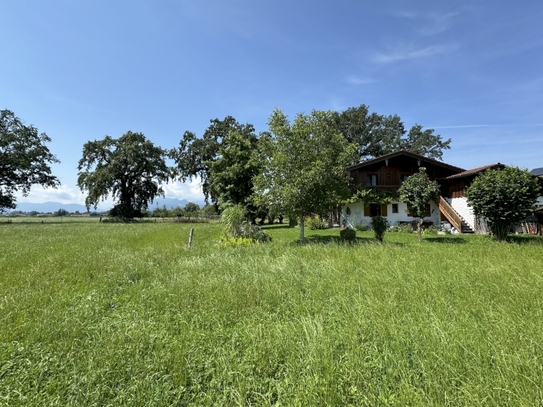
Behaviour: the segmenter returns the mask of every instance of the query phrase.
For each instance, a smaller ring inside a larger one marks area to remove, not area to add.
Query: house
[[[381,216],[386,217],[390,225],[412,222],[414,219],[405,203],[399,202],[399,187],[406,178],[418,172],[420,167],[425,167],[430,180],[435,180],[440,184],[441,194],[439,201],[428,204],[424,223],[438,225],[444,220],[463,233],[488,233],[489,229],[484,219],[478,218],[468,204],[465,194],[466,189],[479,174],[491,169],[502,169],[506,165],[499,163],[491,164],[467,170],[436,160],[421,156],[408,151],[402,150],[346,167],[356,186],[366,187],[389,197],[388,202],[392,199],[391,203],[384,204],[377,202],[358,202],[345,206],[342,211],[342,223],[349,227],[353,227],[360,223],[369,225],[372,216]],[[543,167],[532,171],[532,175],[539,177],[543,189]],[[537,213],[543,213],[543,196],[538,199],[538,206]]]
[[[418,172],[420,167],[425,167],[430,180],[440,180],[466,171],[462,168],[456,167],[443,162],[422,156],[405,150],[401,150],[359,163],[346,168],[356,185],[371,188],[392,198],[392,202],[387,204],[381,204],[377,202],[356,202],[343,208],[342,222],[348,226],[353,227],[360,223],[369,224],[372,216],[382,216],[387,218],[389,224],[393,225],[398,223],[414,221],[412,215],[410,217],[408,205],[398,200],[398,190],[401,184],[410,176]],[[442,218],[440,207],[444,204],[432,202],[427,206],[427,215],[424,219],[425,222],[439,225]]]
[[[454,226],[458,228],[458,222],[461,223],[459,230],[465,233],[475,232],[478,233],[488,233],[489,229],[484,219],[479,218],[474,214],[473,210],[469,205],[465,193],[467,188],[476,177],[483,172],[490,169],[503,169],[505,165],[498,163],[488,165],[479,167],[452,175],[438,180],[441,186],[441,194],[446,203],[452,208],[454,212],[448,210],[447,205],[442,202],[441,204],[444,215]],[[455,213],[459,215],[459,219],[454,219]]]

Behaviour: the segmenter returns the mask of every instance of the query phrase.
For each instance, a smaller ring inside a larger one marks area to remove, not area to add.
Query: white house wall
[[[364,216],[364,202],[356,202],[358,203],[350,204],[342,209],[341,222],[345,222],[345,226],[353,228],[358,224],[364,224],[369,226],[371,222],[371,217],[367,216]],[[392,213],[392,204],[387,204],[387,214],[386,218],[390,226],[396,225],[401,222],[410,222],[416,219],[408,215],[407,209],[407,204],[399,202],[397,202],[398,206],[398,213]],[[438,226],[440,225],[440,214],[438,206],[433,201],[430,205],[431,216],[424,218],[424,221],[429,221]],[[346,216],[346,208],[349,207],[351,214]]]
[[[461,197],[457,198],[445,198],[452,207],[464,220],[473,230],[479,230],[476,227],[476,222],[475,215],[472,208],[469,205],[465,197]]]

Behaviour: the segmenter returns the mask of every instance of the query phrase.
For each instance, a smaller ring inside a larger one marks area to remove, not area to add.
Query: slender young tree
[[[349,178],[345,168],[356,155],[356,147],[350,143],[330,125],[333,112],[315,111],[308,115],[298,114],[292,124],[281,110],[275,109],[268,121],[270,132],[263,140],[264,152],[263,169],[256,182],[258,193],[267,200],[268,206],[276,212],[298,217],[300,222],[300,241],[304,242],[304,221],[306,216],[314,213],[321,214],[326,212],[349,194]]]
[[[411,209],[414,216],[419,218],[417,230],[419,243],[422,241],[421,228],[424,218],[426,210],[426,205],[432,201],[438,201],[440,194],[440,188],[438,182],[429,180],[425,167],[420,167],[419,172],[410,176],[401,186],[399,190],[400,200],[406,203]]]

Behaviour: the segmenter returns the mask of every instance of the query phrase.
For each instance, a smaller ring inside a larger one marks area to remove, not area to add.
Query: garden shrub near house
[[[323,221],[318,217],[312,217],[307,219],[307,224],[311,231],[312,230],[320,230],[327,229],[328,227],[327,223]]]
[[[386,219],[386,218],[380,216],[376,216],[371,218],[371,225],[374,232],[375,238],[380,242],[382,242],[386,231],[387,231],[388,227],[388,223]]]
[[[340,236],[343,240],[350,241],[354,241],[356,238],[356,230],[355,230],[351,228],[345,228],[340,231]]]

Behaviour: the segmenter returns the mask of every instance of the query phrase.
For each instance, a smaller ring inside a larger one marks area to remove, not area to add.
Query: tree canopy
[[[171,156],[176,162],[176,176],[183,182],[197,177],[201,180],[202,188],[206,202],[212,202],[217,203],[223,193],[231,196],[222,199],[229,199],[233,196],[229,187],[232,177],[227,175],[223,176],[218,173],[228,168],[229,172],[239,174],[241,169],[245,166],[241,161],[246,157],[244,152],[233,158],[240,161],[233,163],[229,156],[224,159],[224,155],[229,150],[244,149],[246,141],[252,148],[257,138],[254,132],[254,127],[250,124],[240,124],[232,116],[228,116],[223,120],[213,119],[201,138],[197,137],[195,133],[186,130],[177,148],[171,151]],[[233,164],[239,167],[231,171],[228,167]],[[245,192],[251,189],[238,183]],[[241,200],[240,193],[233,199]],[[243,174],[245,180],[251,177]],[[216,160],[221,160],[218,164],[214,166]],[[237,135],[229,136],[230,132]],[[214,181],[212,178],[215,172]],[[234,147],[230,148],[231,143]]]
[[[512,224],[530,218],[540,191],[540,187],[536,179],[527,170],[523,170],[516,167],[506,167],[502,169],[490,169],[479,175],[467,189],[466,194],[468,202],[476,215],[484,217],[488,224],[494,238],[498,240],[505,240]]]
[[[44,133],[39,134],[37,128],[31,125],[27,126],[9,110],[0,110],[0,212],[6,209],[14,209],[16,205],[15,193],[20,192],[25,196],[29,193],[32,185],[38,184],[44,187],[57,187],[61,183],[52,173],[50,164],[60,162],[49,150],[46,144],[52,140]]]
[[[161,184],[169,180],[171,171],[167,166],[165,161],[166,151],[161,148],[157,147],[142,134],[129,131],[117,139],[107,136],[102,140],[88,141],[83,148],[83,157],[79,160],[78,170],[79,170],[77,183],[80,189],[88,192],[85,202],[88,209],[91,205],[96,208],[100,201],[107,199],[110,194],[117,203],[109,214],[125,218],[132,218],[137,216],[158,196],[165,196]]]
[[[400,200],[407,204],[411,209],[414,216],[419,218],[418,227],[418,233],[419,243],[421,240],[421,225],[422,225],[426,210],[426,205],[432,201],[438,201],[440,194],[440,188],[438,182],[429,180],[425,167],[420,167],[419,172],[408,177],[399,188]]]
[[[260,195],[265,197],[270,207],[291,216],[300,218],[300,240],[304,241],[304,217],[311,214],[322,214],[328,212],[332,206],[337,204],[349,194],[349,178],[345,168],[356,156],[355,146],[349,142],[330,125],[333,112],[315,111],[308,115],[298,114],[292,124],[281,110],[275,109],[268,122],[270,133],[262,141],[266,159],[263,164],[263,170],[257,180],[257,185]]]
[[[405,150],[435,159],[442,159],[443,150],[450,148],[451,139],[443,141],[441,136],[435,134],[433,129],[425,129],[420,125],[416,124],[407,133],[403,123],[398,115],[385,116],[370,112],[366,104],[349,108],[342,112],[334,112],[331,116],[331,124],[338,132],[342,134],[349,143],[354,143],[357,147],[358,155],[354,161],[360,161],[379,156],[400,150]]]

